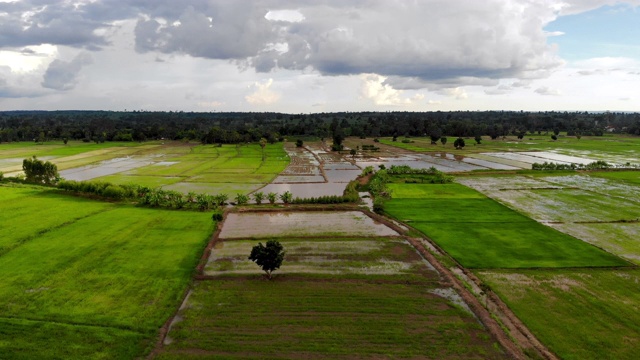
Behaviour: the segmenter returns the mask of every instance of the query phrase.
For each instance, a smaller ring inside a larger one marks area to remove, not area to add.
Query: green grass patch
[[[24,186],[0,186],[0,224],[0,256],[10,251],[21,244],[51,230],[61,226],[67,225],[85,217],[93,215],[114,207],[109,203],[99,202],[78,198],[69,197],[54,190],[43,190],[39,188]]]
[[[148,346],[148,335],[133,331],[101,326],[88,326],[17,319],[6,319],[0,318],[0,352],[2,358],[18,360],[45,359],[132,359],[139,355],[141,351]]]
[[[637,269],[631,270],[543,270],[509,272],[511,271],[480,271],[479,275],[508,305],[536,336],[553,352],[563,359],[637,359],[640,343],[640,292],[638,288],[640,273]]]
[[[464,266],[470,268],[527,268],[550,267],[588,267],[611,266],[626,266],[630,265],[623,260],[582,241],[531,220],[529,222],[509,223],[454,223],[412,222],[412,226],[426,234]]]
[[[408,199],[412,198],[419,199],[428,199],[432,198],[445,199],[450,199],[461,198],[465,199],[472,198],[483,199],[485,196],[472,189],[454,183],[448,184],[392,184],[387,185],[392,192],[392,197],[395,198]]]
[[[0,340],[0,347],[15,351],[32,339],[29,330],[33,321],[42,323],[42,329],[58,329],[47,339],[38,339],[39,346],[52,348],[53,354],[69,354],[68,358],[86,358],[81,354],[92,353],[99,358],[104,351],[106,358],[117,358],[131,350],[139,356],[155,337],[158,329],[177,306],[201,253],[213,229],[213,224],[208,213],[146,209],[125,205],[107,204],[74,197],[67,197],[44,190],[0,187],[0,196],[7,197],[6,192],[16,192],[23,195],[9,202],[0,201],[0,213],[8,224],[17,223],[24,228],[3,234],[2,241],[19,245],[0,255],[0,307],[3,317],[10,318],[15,329]],[[85,338],[79,335],[83,330],[72,326],[106,328],[97,332],[89,329]],[[108,338],[114,341],[112,351],[103,349]],[[121,338],[130,338],[129,346],[117,344]],[[34,215],[43,224],[42,228],[29,220]],[[17,204],[21,205],[19,213],[9,209]],[[140,345],[140,339],[144,339],[145,345]],[[57,324],[70,324],[58,328]],[[39,354],[42,348],[31,354]]]

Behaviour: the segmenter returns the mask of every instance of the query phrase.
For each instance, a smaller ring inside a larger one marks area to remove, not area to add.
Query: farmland
[[[526,175],[499,175],[479,174],[457,178],[458,184],[408,184],[397,178],[389,186],[394,197],[384,205],[386,212],[425,234],[463,266],[474,270],[484,288],[494,291],[551,352],[564,359],[634,358],[639,347],[640,329],[637,325],[638,307],[640,303],[637,267],[639,257],[637,237],[638,231],[637,172],[562,173],[558,175],[543,173]]]
[[[337,193],[366,166],[415,165],[455,173],[455,184],[420,184],[420,178],[394,178],[388,186],[393,197],[383,205],[387,215],[412,227],[408,232],[354,206],[321,207],[274,204],[226,209],[225,219],[209,253],[206,248],[214,229],[210,213],[161,210],[71,196],[51,188],[4,183],[0,185],[0,344],[0,358],[137,358],[148,354],[157,359],[207,358],[505,358],[508,352],[470,310],[443,271],[415,243],[422,244],[452,272],[460,275],[481,302],[495,293],[552,353],[563,359],[633,358],[640,348],[639,305],[640,226],[639,171],[530,171],[532,161],[604,160],[621,163],[638,157],[636,138],[614,136],[574,138],[562,136],[557,142],[535,135],[523,140],[489,140],[457,150],[416,137],[409,143],[381,138],[380,151],[342,157],[319,142],[306,141],[303,148],[291,144],[268,144],[263,151],[258,144],[207,146],[176,142],[124,143],[0,144],[0,172],[18,171],[23,158],[34,155],[56,162],[65,174],[116,183],[132,183],[172,190],[230,194],[289,190],[302,197]],[[255,244],[274,239],[282,243],[287,251],[285,262],[270,282],[247,256]],[[158,331],[173,320],[161,347],[157,345]],[[346,143],[355,146],[372,140],[349,138]]]
[[[341,359],[368,357],[426,357],[501,358],[505,356],[482,326],[463,307],[441,295],[448,294],[455,298],[455,291],[440,282],[439,276],[405,240],[398,236],[364,236],[356,229],[337,227],[329,238],[321,229],[309,227],[304,238],[277,235],[277,226],[269,236],[281,242],[287,252],[285,262],[272,281],[266,281],[256,266],[246,258],[247,252],[261,239],[245,240],[236,238],[240,224],[249,224],[255,221],[224,223],[221,237],[213,248],[204,272],[208,279],[196,282],[156,358],[171,359],[202,355],[211,357],[272,358],[289,358],[304,357]],[[316,212],[315,217],[322,223],[335,215]],[[236,216],[271,217],[269,213],[241,213]],[[342,217],[353,218],[351,214],[345,213]],[[230,234],[234,238],[226,239],[224,234]]]
[[[564,359],[635,359],[640,345],[640,275],[637,269],[629,270],[617,270],[576,269],[572,270],[486,271],[480,271],[479,276],[495,290],[541,340],[553,351]]]
[[[623,266],[628,264],[612,255],[572,237],[536,222],[474,191],[458,184],[391,184],[391,189],[395,196],[386,205],[386,211],[394,217],[409,224],[426,234],[464,266],[471,268],[523,268],[546,267],[609,266]]]
[[[55,191],[25,186],[0,186],[0,212],[3,224],[2,231],[2,251],[0,255],[0,314],[0,354],[5,358],[131,358],[143,354],[154,341],[158,329],[177,305],[188,282],[198,258],[212,231],[213,225],[208,214],[135,208],[130,206],[99,202],[61,195]]]
[[[89,144],[72,141],[69,145],[51,144],[36,145],[32,143],[0,144],[0,170],[12,176],[21,170],[22,159],[36,155],[57,165],[62,177],[71,180],[97,180],[120,184],[131,183],[139,185],[180,191],[186,193],[191,191],[202,193],[217,194],[224,193],[230,196],[240,193],[247,194],[265,185],[275,178],[289,164],[289,159],[283,149],[282,144],[267,144],[263,151],[258,144],[207,146],[177,142],[157,142],[149,144],[129,143]]]

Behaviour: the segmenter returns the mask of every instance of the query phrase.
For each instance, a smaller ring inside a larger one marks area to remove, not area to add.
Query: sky
[[[640,0],[216,0],[0,0],[0,110],[118,110],[222,112],[228,111],[306,113],[345,111],[440,111],[462,110],[589,111],[640,111]]]

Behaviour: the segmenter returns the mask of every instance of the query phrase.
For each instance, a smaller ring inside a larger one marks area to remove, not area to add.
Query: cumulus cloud
[[[268,105],[276,103],[280,99],[281,95],[278,93],[270,89],[273,84],[273,79],[268,79],[267,81],[254,83],[253,87],[256,91],[251,94],[246,96],[245,99],[247,102],[253,105]]]
[[[363,83],[361,92],[363,97],[371,100],[377,105],[409,105],[417,101],[420,101],[424,99],[424,94],[417,94],[412,97],[403,97],[403,91],[394,89],[393,87],[385,83],[385,77],[375,74],[366,74],[361,76]]]
[[[73,89],[77,82],[78,76],[82,68],[92,62],[92,58],[90,54],[86,53],[79,53],[74,59],[69,62],[57,59],[51,62],[44,75],[41,85],[46,88],[64,91]]]

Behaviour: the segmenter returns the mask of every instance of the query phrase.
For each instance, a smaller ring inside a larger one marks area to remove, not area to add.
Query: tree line
[[[488,136],[494,138],[510,135],[519,136],[536,133],[551,133],[566,132],[570,135],[601,135],[606,131],[640,135],[640,113],[610,112],[599,113],[579,112],[469,111],[438,112],[344,112],[305,114],[218,112],[203,113],[195,112],[154,112],[140,111],[126,112],[104,111],[0,111],[0,142],[24,141],[79,140],[90,142],[119,141],[174,140],[196,141],[208,144],[225,143],[256,142],[263,138],[272,143],[289,136],[323,138],[400,136],[429,136],[437,140],[445,135],[460,137]]]

